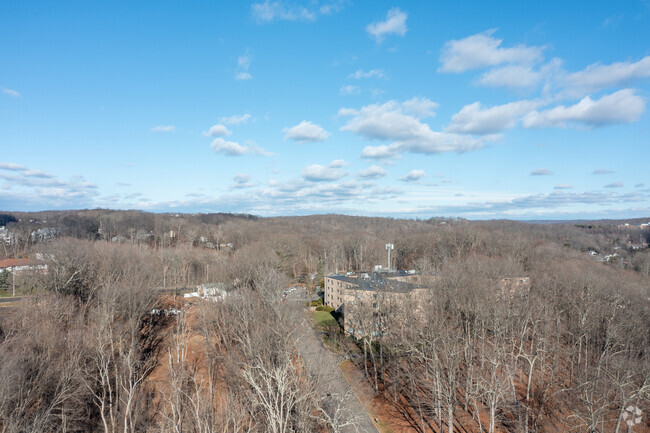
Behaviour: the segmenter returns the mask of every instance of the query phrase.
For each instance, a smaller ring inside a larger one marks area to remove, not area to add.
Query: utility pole
[[[387,251],[388,259],[388,270],[392,269],[391,268],[391,257],[390,259],[391,252],[394,248],[394,245],[390,243],[386,243],[385,247]]]

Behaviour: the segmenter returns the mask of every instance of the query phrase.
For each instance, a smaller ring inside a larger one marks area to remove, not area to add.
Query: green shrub
[[[316,307],[316,311],[324,311],[330,313],[334,311],[335,310],[333,307],[325,305],[321,305]]]
[[[322,305],[322,303],[323,303],[321,298],[318,299],[313,301],[312,300],[310,305],[313,307],[317,307]]]

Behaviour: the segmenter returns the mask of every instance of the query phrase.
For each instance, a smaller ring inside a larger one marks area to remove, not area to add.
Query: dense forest
[[[308,326],[305,305],[281,300],[288,286],[301,283],[315,296],[322,287],[324,276],[338,271],[367,271],[386,263],[385,243],[394,243],[391,267],[415,270],[431,276],[425,300],[419,305],[380,303],[364,317],[369,331],[356,340],[335,326],[324,331],[335,352],[353,364],[385,424],[382,431],[445,432],[650,432],[650,230],[644,220],[537,223],[451,219],[408,220],[331,215],[267,218],[227,214],[154,214],[135,211],[88,210],[27,213],[13,212],[0,215],[5,226],[3,258],[27,258],[47,265],[47,271],[22,272],[0,281],[7,288],[15,284],[22,300],[0,310],[0,423],[2,432],[91,431],[114,432],[348,432],[360,428],[347,403],[351,397],[328,390],[326,377],[308,368],[297,345]],[[232,295],[227,302],[187,302],[177,294],[201,284],[222,283]],[[502,280],[529,277],[528,290],[514,294],[503,291]],[[323,372],[338,366],[321,365]],[[154,314],[160,310],[182,314]]]

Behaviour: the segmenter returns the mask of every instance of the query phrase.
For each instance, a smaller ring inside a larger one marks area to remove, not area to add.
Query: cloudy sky
[[[650,116],[647,109],[650,86],[650,1],[502,2],[402,2],[334,0],[226,2],[128,1],[116,2],[4,0],[0,20],[0,210],[108,208],[195,212],[246,212],[264,216],[327,213],[405,217],[456,216],[474,219],[504,218],[519,219],[618,218],[650,216]]]

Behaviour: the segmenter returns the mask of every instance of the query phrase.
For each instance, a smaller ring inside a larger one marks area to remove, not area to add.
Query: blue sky
[[[504,2],[421,2],[349,1],[157,2],[4,1],[0,8],[0,210],[104,208],[194,212],[245,212],[264,216],[333,213],[403,217],[457,216],[473,219],[505,218],[520,219],[614,218],[650,216],[650,119],[647,108],[650,85],[650,1]]]

